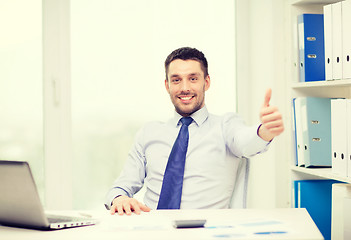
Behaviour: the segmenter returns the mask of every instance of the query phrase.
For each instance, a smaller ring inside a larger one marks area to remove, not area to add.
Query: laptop
[[[72,227],[78,227],[82,226],[93,225],[97,223],[96,219],[85,217],[60,216],[50,215],[46,215],[42,206],[34,180],[28,162],[22,161],[8,161],[0,160],[0,224],[2,225],[20,227],[47,230],[54,230]]]

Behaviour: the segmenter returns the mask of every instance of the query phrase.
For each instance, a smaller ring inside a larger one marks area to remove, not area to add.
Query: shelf
[[[291,0],[291,5],[306,5],[317,4],[321,4],[323,5],[335,3],[341,1],[339,0]]]
[[[351,178],[349,177],[344,177],[333,174],[331,168],[309,168],[293,166],[290,169],[296,172],[312,175],[314,176],[323,178],[336,180],[344,182],[351,183]]]
[[[292,83],[291,87],[294,89],[310,88],[331,87],[351,87],[351,79],[345,79],[341,80],[337,80],[323,81],[303,82],[300,82]]]

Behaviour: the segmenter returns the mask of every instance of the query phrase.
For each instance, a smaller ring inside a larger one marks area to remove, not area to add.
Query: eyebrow
[[[189,76],[198,76],[202,74],[199,73],[193,73],[189,74]]]
[[[191,73],[186,76],[198,76],[202,74],[196,72],[195,73]],[[178,77],[181,75],[177,74],[172,74],[170,77],[171,78]]]

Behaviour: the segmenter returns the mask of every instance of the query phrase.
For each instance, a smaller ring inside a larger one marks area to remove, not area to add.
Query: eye
[[[174,78],[170,81],[172,81],[172,83],[176,83],[180,82],[180,79],[178,78]]]
[[[193,81],[197,81],[197,78],[195,77],[191,77],[190,80]]]

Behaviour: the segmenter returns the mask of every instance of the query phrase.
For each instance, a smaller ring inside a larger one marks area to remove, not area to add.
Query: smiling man
[[[177,113],[183,116],[189,116],[193,113],[202,108],[205,104],[204,100],[205,96],[205,91],[209,89],[210,83],[210,79],[209,75],[202,70],[200,62],[195,60],[189,59],[188,60],[176,59],[169,63],[166,60],[166,75],[165,86],[170,96],[172,102],[175,107]]]
[[[208,63],[203,53],[197,49],[185,47],[173,51],[167,58],[165,62],[165,70],[166,74],[165,87],[175,108],[175,116],[166,123],[158,122],[152,122],[145,125],[139,132],[135,142],[130,152],[125,166],[121,174],[114,183],[107,195],[105,206],[112,214],[117,213],[121,215],[125,213],[129,215],[134,211],[137,215],[142,211],[150,211],[150,209],[173,209],[228,208],[235,183],[238,163],[242,157],[250,157],[262,152],[266,151],[272,139],[282,133],[284,128],[281,114],[276,107],[269,105],[271,90],[267,90],[260,114],[261,124],[251,127],[244,124],[241,118],[234,113],[228,113],[222,116],[217,116],[209,113],[205,104],[205,92],[210,88],[210,77],[208,73]],[[146,191],[143,204],[132,197],[140,190],[145,185]]]

